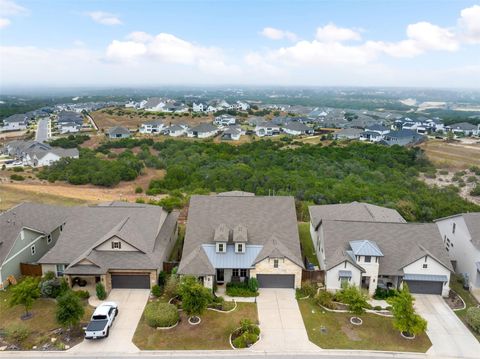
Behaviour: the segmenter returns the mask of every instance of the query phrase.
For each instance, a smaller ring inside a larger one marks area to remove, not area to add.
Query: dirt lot
[[[426,152],[428,158],[438,166],[442,168],[459,169],[467,168],[473,165],[480,166],[480,140],[464,139],[464,140],[452,142],[448,142],[441,140],[430,140],[420,145]]]
[[[112,201],[122,201],[135,202],[137,198],[144,198],[145,194],[136,194],[135,189],[138,185],[145,191],[148,187],[150,180],[154,178],[162,178],[165,174],[164,170],[145,169],[143,174],[134,181],[130,182],[122,182],[117,186],[113,188],[98,187],[91,185],[72,185],[65,183],[51,183],[33,178],[27,178],[32,175],[27,172],[22,174],[27,180],[19,182],[11,181],[9,178],[10,171],[0,171],[0,210],[5,210],[19,203],[26,201],[55,204],[74,205],[89,203],[98,203]],[[153,197],[149,197],[145,200],[159,200],[164,196],[160,195]]]
[[[189,114],[180,116],[176,115],[166,115],[163,117],[159,117],[158,115],[132,109],[124,108],[107,108],[98,111],[92,112],[91,115],[100,130],[104,130],[114,126],[122,126],[135,130],[143,123],[150,121],[159,120],[163,122],[175,124],[178,123],[184,123],[190,125],[195,125],[206,122],[212,122],[214,116],[210,115],[207,115],[199,117],[193,117]]]

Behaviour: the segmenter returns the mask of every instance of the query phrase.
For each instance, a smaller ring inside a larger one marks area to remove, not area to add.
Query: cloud
[[[272,40],[278,40],[287,39],[291,41],[295,41],[298,39],[297,35],[289,31],[278,29],[271,27],[266,27],[259,33],[263,36]]]
[[[323,42],[340,42],[352,40],[357,40],[355,41],[361,40],[361,36],[359,32],[348,28],[337,27],[334,23],[330,23],[322,27],[318,27],[316,31],[316,39]]]
[[[144,44],[132,41],[122,41],[114,40],[108,47],[106,51],[106,55],[107,59],[117,62],[130,61],[146,53],[146,47]]]
[[[0,16],[8,16],[25,14],[29,11],[27,9],[10,0],[0,0]]]
[[[11,21],[7,18],[0,18],[0,29],[4,28],[10,25]]]
[[[459,23],[461,35],[465,41],[469,43],[476,44],[480,43],[480,5],[476,5],[462,10],[460,16]]]
[[[87,14],[92,20],[100,24],[109,26],[118,25],[122,24],[122,22],[118,16],[107,12],[99,11],[88,12]]]

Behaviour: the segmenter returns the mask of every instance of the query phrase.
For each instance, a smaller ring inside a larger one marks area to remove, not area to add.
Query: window
[[[51,234],[47,236],[47,244],[50,244],[52,242],[52,238]]]
[[[247,270],[245,269],[240,269],[240,277],[247,277]]]
[[[344,277],[340,278],[341,285],[342,287],[347,284],[348,284],[348,283],[350,279],[351,278],[347,278]]]
[[[278,259],[274,259],[274,268],[278,268],[279,266],[279,260]]]
[[[347,268],[347,261],[345,261],[344,264],[344,268]]]
[[[236,243],[236,252],[239,253],[243,253],[244,251],[244,247],[243,243]]]
[[[31,254],[34,255],[36,251],[35,245],[32,245],[31,248]]]
[[[56,274],[58,277],[62,277],[64,275],[65,265],[63,264],[57,264],[56,267]]]
[[[235,277],[239,277],[239,269],[233,269],[232,272],[232,276]]]
[[[370,263],[371,261],[371,256],[365,256],[365,261],[366,263]]]
[[[112,241],[111,244],[112,249],[121,249],[121,242],[119,241]]]
[[[217,243],[217,253],[225,253],[226,251],[226,247],[225,243]]]
[[[61,230],[59,231],[63,231],[63,225],[60,225],[59,229]]]
[[[453,223],[452,228],[452,233],[455,233],[456,225],[456,223]]]
[[[423,266],[424,269],[428,268],[428,264],[424,263]]]

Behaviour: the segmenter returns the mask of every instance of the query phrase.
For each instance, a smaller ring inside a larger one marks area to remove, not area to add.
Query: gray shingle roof
[[[199,132],[204,133],[217,131],[218,130],[217,127],[214,126],[208,123],[202,123],[198,125],[190,129],[192,130],[189,131],[195,132]]]
[[[26,227],[45,234],[50,233],[65,222],[72,208],[67,208],[35,203],[22,203],[1,214],[0,215],[0,265],[4,261],[13,246],[23,227]]]
[[[248,244],[257,245],[264,245],[259,257],[275,253],[288,257],[294,262],[303,267],[296,217],[294,197],[280,196],[265,197],[249,196],[191,196],[182,259],[179,268],[179,273],[190,274],[197,274],[201,271],[212,270],[211,264],[203,263],[201,257],[208,259],[203,250],[199,250],[202,244],[213,243],[215,230],[223,222],[230,230],[239,224],[245,225],[248,232]],[[195,252],[197,256],[191,255]]]
[[[131,134],[130,133],[129,129],[126,128],[121,126],[114,126],[116,127],[109,128],[108,131],[107,131],[110,136],[118,134],[127,135]]]
[[[388,222],[392,222],[405,223],[405,220],[396,210],[366,203],[358,202],[350,202],[352,203],[311,206],[309,207],[309,211],[312,224],[316,227],[321,220],[342,220],[365,221]]]
[[[322,226],[324,231],[326,264],[327,270],[346,260],[353,261],[347,252],[350,248],[350,242],[357,240],[367,240],[374,241],[385,256],[379,260],[379,275],[401,275],[403,267],[426,255],[430,255],[451,271],[453,269],[443,243],[439,230],[435,224],[366,222],[358,221],[346,221],[324,220]]]

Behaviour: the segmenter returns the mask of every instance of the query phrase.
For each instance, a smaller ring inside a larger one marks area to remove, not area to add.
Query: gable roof
[[[62,207],[33,203],[22,203],[0,214],[0,266],[8,255],[20,233],[23,228],[27,228],[38,232],[44,234],[50,233],[65,222],[71,209]]]
[[[303,267],[295,209],[294,197],[280,196],[263,197],[257,196],[205,196],[193,195],[190,200],[189,210],[182,259],[179,268],[179,273],[188,274],[198,274],[192,270],[199,268],[206,269],[201,263],[195,263],[196,259],[190,255],[204,244],[214,243],[215,231],[221,223],[233,230],[239,224],[243,225],[248,231],[248,245],[263,245],[262,253],[258,254],[261,258],[273,254],[288,258],[299,265]]]
[[[379,275],[402,275],[404,267],[427,255],[433,258],[449,270],[453,270],[439,231],[435,224],[427,223],[396,223],[330,220],[324,220],[322,226],[324,231],[326,264],[327,270],[345,260],[349,260],[347,252],[350,247],[350,242],[358,240],[374,241],[385,257],[379,263]]]
[[[354,255],[363,256],[383,256],[383,254],[376,243],[372,241],[368,240],[355,240],[349,242],[350,247],[351,247],[354,254]]]
[[[320,205],[314,206],[309,206],[309,211],[312,225],[317,228],[321,220],[343,220],[364,221],[387,222],[405,223],[405,220],[396,210],[371,204],[356,201],[351,203],[341,204]]]
[[[116,126],[108,129],[108,133],[109,135],[124,134],[126,135],[127,133],[129,136],[130,132],[129,129],[126,128],[121,126]]]
[[[208,123],[202,123],[190,129],[191,132],[202,132],[204,133],[217,131],[218,130],[217,127],[214,126]]]

